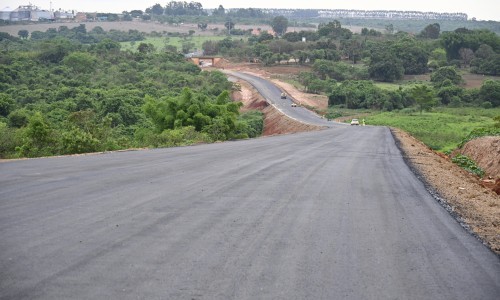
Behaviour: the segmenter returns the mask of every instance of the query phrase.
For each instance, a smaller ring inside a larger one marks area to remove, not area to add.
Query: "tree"
[[[368,70],[371,78],[380,81],[388,82],[392,82],[396,80],[402,79],[404,74],[404,69],[402,61],[395,55],[388,45],[382,44],[373,48],[371,53],[369,69]]]
[[[0,116],[7,117],[12,110],[13,110],[15,106],[15,102],[9,94],[0,93]]]
[[[423,110],[427,110],[434,106],[437,102],[434,96],[434,93],[432,89],[425,85],[417,85],[412,89],[410,93],[412,97],[418,105],[420,109],[420,114],[422,114]]]
[[[72,52],[67,56],[63,59],[63,63],[75,72],[78,73],[88,73],[94,70],[95,65],[97,61],[94,56],[86,52]]]
[[[342,49],[351,61],[352,60],[353,64],[356,64],[361,55],[361,52],[363,48],[361,42],[356,39],[350,39],[348,40],[343,40],[341,41]]]
[[[164,13],[164,8],[159,4],[155,4],[151,9],[151,13],[154,15],[163,15]]]
[[[272,20],[271,25],[271,26],[274,32],[279,36],[281,36],[286,33],[286,31],[288,27],[288,19],[283,16],[277,16]]]
[[[229,33],[230,34],[231,34],[231,30],[234,29],[235,23],[230,20],[229,20],[227,21],[226,21],[224,25],[228,31]]]
[[[441,48],[435,48],[430,54],[429,59],[430,57],[429,63],[429,67],[437,69],[438,68],[446,65],[447,62],[446,53],[445,49]]]
[[[18,110],[11,111],[7,117],[9,126],[12,127],[19,128],[23,127],[27,125],[29,120],[29,114],[27,110],[25,109],[16,109]]]
[[[223,6],[221,5],[220,4],[218,8],[213,10],[212,15],[215,16],[224,16],[225,14],[225,10]]]
[[[456,104],[460,103],[465,93],[465,89],[462,87],[454,85],[450,85],[448,86],[444,86],[440,88],[437,92],[437,96],[441,99],[441,103],[445,105],[447,105],[453,102],[457,103]]]
[[[471,72],[475,73],[491,75],[500,75],[500,53],[496,54],[491,46],[484,44],[483,43],[475,53],[475,58],[471,62]]]
[[[130,15],[134,18],[142,17],[143,15],[143,11],[141,10],[132,10],[131,12],[130,10]]]
[[[452,32],[443,32],[440,39],[441,43],[446,51],[448,60],[460,59],[459,49],[464,48],[468,48],[474,51],[478,50],[481,45],[484,44],[491,46],[495,51],[500,51],[500,37],[493,32],[486,30],[471,30],[464,28],[459,28]]]
[[[479,91],[479,96],[482,102],[490,102],[494,108],[500,106],[500,81],[496,80],[486,80],[481,87]]]
[[[73,46],[71,44],[69,40],[62,38],[58,38],[50,41],[45,41],[40,45],[41,51],[39,54],[39,58],[42,62],[51,63],[58,63],[63,60],[64,57],[69,53]]]
[[[20,38],[21,37],[23,39],[27,39],[29,35],[29,31],[27,30],[19,30],[18,34]]]
[[[442,67],[438,69],[431,74],[431,81],[435,87],[441,87],[445,85],[453,84],[457,85],[462,84],[463,80],[460,74],[456,71],[455,67],[452,67],[448,66],[446,67]]]
[[[318,25],[318,30],[317,32],[320,37],[327,37],[335,39],[349,39],[353,36],[352,32],[348,29],[344,28],[341,27],[341,23],[337,20],[332,21],[334,22],[330,22],[326,24],[322,23]]]
[[[421,31],[420,36],[424,38],[435,39],[439,38],[440,30],[440,25],[437,23],[433,23],[435,24],[430,24],[428,25]]]
[[[217,44],[215,41],[207,40],[202,44],[202,48],[205,55],[215,55],[218,53],[218,49]]]
[[[266,31],[262,31],[258,37],[258,42],[261,43],[265,41],[269,41],[274,39],[274,36]]]
[[[475,53],[475,56],[478,58],[483,59],[487,59],[492,58],[495,54],[495,52],[491,46],[484,44],[482,44]]]
[[[54,141],[52,134],[52,130],[41,113],[36,111],[35,114],[30,118],[25,132],[26,136],[26,142],[22,146],[18,148],[19,153],[24,156],[33,157],[43,155],[51,155],[53,150],[49,148]]]
[[[347,106],[347,108],[368,108],[381,109],[386,99],[381,89],[376,86],[372,81],[358,80],[346,80],[332,90],[329,96],[329,105],[337,105],[342,104]]]
[[[459,54],[462,61],[464,67],[466,67],[470,64],[474,57],[474,51],[468,48],[462,48],[459,50]]]
[[[385,29],[388,34],[393,34],[395,30],[393,24],[389,24],[385,26]]]
[[[153,44],[149,43],[140,43],[140,44],[137,49],[138,49],[139,52],[145,54],[154,53],[156,50]]]

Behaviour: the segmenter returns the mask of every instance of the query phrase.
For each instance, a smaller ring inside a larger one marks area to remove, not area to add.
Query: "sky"
[[[202,4],[203,8],[215,8],[221,5],[225,8],[275,8],[346,9],[373,10],[406,10],[442,12],[447,12],[452,13],[457,12],[466,13],[470,19],[474,17],[478,20],[489,20],[500,21],[500,0],[421,0],[415,1],[393,0],[363,0],[345,1],[319,0],[297,1],[283,0],[254,0],[250,1],[244,0],[194,0]],[[164,6],[171,0],[143,0],[139,1],[135,0],[28,0],[0,0],[0,9],[8,6],[12,8],[16,8],[20,5],[26,5],[30,3],[43,9],[49,9],[52,2],[52,8],[56,10],[60,8],[64,10],[70,10],[90,12],[106,12],[119,13],[123,11],[144,10],[158,3]],[[192,0],[184,0],[188,3]]]

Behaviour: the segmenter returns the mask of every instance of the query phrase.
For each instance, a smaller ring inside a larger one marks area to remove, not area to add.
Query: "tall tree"
[[[152,14],[155,15],[163,15],[164,11],[164,8],[159,4],[155,4],[151,9]]]
[[[462,61],[464,67],[466,67],[470,64],[474,57],[474,51],[468,48],[463,48],[459,49],[459,54]]]
[[[231,34],[231,30],[234,29],[235,23],[230,20],[229,20],[227,21],[226,21],[224,25],[228,31],[229,33],[230,34]]]
[[[215,16],[224,16],[225,14],[225,10],[223,6],[221,5],[220,4],[218,8],[213,10],[212,15]]]
[[[288,20],[286,17],[282,16],[277,16],[272,20],[271,25],[271,26],[273,30],[278,36],[283,36],[281,35],[285,34],[288,27]]]
[[[388,82],[392,82],[403,78],[404,72],[403,62],[393,52],[387,45],[380,45],[372,49],[370,58],[369,73],[371,78],[380,81]]]
[[[434,39],[435,39],[439,38],[440,30],[440,25],[437,23],[433,23],[435,24],[430,24],[428,25],[421,31],[420,36],[425,38]]]
[[[411,95],[418,105],[420,109],[420,114],[422,114],[423,110],[425,110],[429,109],[434,106],[437,102],[434,96],[434,93],[432,89],[425,85],[417,85],[410,91]]]

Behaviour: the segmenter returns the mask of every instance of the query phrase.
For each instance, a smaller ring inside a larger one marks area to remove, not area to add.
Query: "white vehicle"
[[[359,120],[357,119],[352,119],[351,123],[349,124],[352,125],[360,125]]]
[[[286,99],[287,97],[286,93],[282,92],[281,95],[281,99]]]

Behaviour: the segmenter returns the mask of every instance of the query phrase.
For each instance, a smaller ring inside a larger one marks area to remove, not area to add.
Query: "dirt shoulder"
[[[459,222],[477,236],[491,249],[500,255],[500,197],[490,189],[483,186],[480,178],[467,172],[453,163],[447,156],[437,153],[404,131],[392,128],[391,130],[400,147],[407,162],[428,187],[430,191]]]
[[[431,194],[468,230],[476,236],[493,251],[500,255],[500,197],[489,188],[483,187],[484,183],[476,176],[465,171],[453,163],[449,157],[434,151],[404,131],[392,128],[391,131],[407,162],[417,175],[427,186]],[[272,107],[265,104],[264,99],[259,98],[258,93],[242,81],[242,96],[246,107],[260,107],[266,115],[265,134],[272,134],[289,133],[301,131],[315,130],[318,128],[310,128],[302,127],[299,122],[291,120],[279,120],[287,117],[273,111]],[[328,101],[315,99],[315,95],[307,94],[299,91],[294,87],[277,79],[271,79],[276,84],[282,88],[297,101],[320,108],[326,106]],[[274,76],[269,72],[253,68],[245,68],[240,65],[237,70],[253,74],[268,79]],[[498,156],[494,157],[498,162]]]

